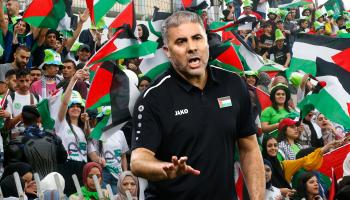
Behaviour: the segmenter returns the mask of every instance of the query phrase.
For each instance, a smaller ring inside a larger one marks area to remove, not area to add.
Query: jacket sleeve
[[[288,182],[290,182],[293,176],[299,169],[303,168],[308,171],[320,168],[322,164],[323,160],[323,154],[321,150],[321,148],[319,148],[315,150],[315,151],[304,157],[296,160],[285,160],[281,162],[284,170],[284,174],[285,178]]]

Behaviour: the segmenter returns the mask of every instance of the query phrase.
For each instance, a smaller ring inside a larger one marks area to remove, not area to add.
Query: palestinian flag
[[[109,10],[113,7],[116,2],[117,2],[120,4],[124,5],[130,2],[130,0],[86,0],[87,6],[87,7],[89,10],[91,21],[95,24],[105,15],[106,15]]]
[[[47,98],[46,98],[41,101],[36,105],[41,117],[42,121],[42,125],[45,130],[54,130],[55,120],[56,118],[57,120],[57,115],[60,107],[62,98],[63,90],[61,87],[59,90],[57,90]]]
[[[65,0],[33,0],[23,15],[23,19],[29,24],[35,27],[42,28],[47,28],[59,30],[70,30],[71,24],[71,20],[72,14],[70,5],[66,5]]]
[[[159,39],[161,36],[161,28],[162,24],[166,18],[168,18],[171,14],[172,13],[160,12],[158,7],[154,7],[154,10],[152,20],[150,20],[148,21],[148,25],[150,32],[157,36]]]
[[[258,72],[263,71],[269,73],[271,72],[276,73],[280,71],[284,71],[286,69],[281,65],[276,63],[270,60],[265,60],[259,55],[255,53],[255,52],[238,34],[234,33],[235,38],[231,40],[234,46],[236,51],[240,57],[240,59],[244,67],[245,72],[249,70],[260,71]]]
[[[277,7],[285,9],[290,8],[295,8],[300,7],[310,4],[314,3],[313,2],[313,0],[290,0],[290,2],[288,3],[281,4]]]
[[[151,41],[141,43],[135,38],[129,35],[133,35],[130,30],[124,29],[119,29],[115,34],[108,42],[97,51],[93,57],[92,56],[86,65],[89,65],[110,60],[115,60],[120,59],[140,57],[152,54],[156,51],[158,43]],[[123,37],[127,34],[128,38]]]
[[[139,66],[139,68],[144,75],[148,77],[152,80],[154,80],[157,76],[161,74],[168,69],[171,65],[170,61],[169,60],[165,54],[164,50],[162,48],[158,48],[154,56],[152,57],[148,57],[143,59]]]
[[[263,110],[268,107],[272,105],[270,98],[270,95],[266,93],[260,89],[256,87],[255,87],[257,98],[260,104],[261,108],[261,110]]]
[[[206,0],[182,0],[182,3],[184,10],[195,11],[197,11],[205,9],[209,6]]]
[[[321,172],[321,173],[329,177],[332,177],[332,167],[334,170],[336,178],[337,177],[343,177],[343,163],[347,155],[350,151],[350,144],[346,144],[346,145],[340,147],[332,151],[325,154],[324,153],[322,165],[320,169],[317,170]]]
[[[343,0],[328,0],[324,5],[324,6],[327,11],[329,10],[333,10],[334,12],[334,17],[338,17],[338,16],[342,15],[345,10]]]
[[[90,67],[89,68],[89,78],[90,76],[89,80],[90,78],[90,83],[91,83],[97,71],[102,64],[103,63],[97,63],[95,64]]]
[[[210,48],[210,52],[213,59],[210,63],[211,64],[222,68],[229,71],[235,72],[239,72],[239,73],[244,71],[244,68],[237,53],[232,44],[229,40],[228,42],[221,44],[221,45]]]
[[[302,110],[307,105],[312,105],[329,119],[334,122],[344,126],[344,127],[349,128],[350,126],[350,95],[344,88],[337,77],[328,75],[329,76],[323,76],[317,77],[319,84],[323,87],[317,92],[307,96],[297,105]]]
[[[350,94],[350,73],[349,69],[345,68],[345,69],[331,62],[328,62],[320,58],[317,58],[316,62],[317,64],[317,71],[316,75],[317,77],[322,76],[332,76],[337,77],[339,81],[345,90],[346,92]]]
[[[139,95],[139,92],[137,88],[138,79],[136,75],[129,70],[123,70],[118,67],[114,62],[110,61],[106,61],[101,64],[95,75],[91,84],[86,103],[86,109],[95,109],[102,106],[111,106],[111,116],[107,119],[102,120],[104,129],[99,133],[94,133],[93,137],[101,136],[102,132],[107,128],[111,128],[127,121],[131,118],[131,114],[136,100]]]
[[[293,55],[290,66],[286,73],[287,77],[289,77],[291,73],[296,71],[301,70],[314,76],[316,76],[316,58],[320,58],[328,62],[336,64],[345,69],[350,70],[350,39],[344,38],[334,38],[326,36],[313,35],[309,34],[297,34],[296,40],[293,46]]]
[[[132,33],[134,33],[135,32],[136,22],[135,14],[134,1],[132,0],[126,8],[121,12],[119,14],[110,25],[109,28],[117,28],[121,27],[126,24],[128,26]]]

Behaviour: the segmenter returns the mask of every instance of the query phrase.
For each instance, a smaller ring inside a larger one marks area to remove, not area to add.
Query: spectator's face
[[[287,17],[286,17],[289,21],[293,20],[293,18],[292,13],[288,13]]]
[[[54,65],[47,65],[45,71],[46,75],[49,77],[55,77],[57,75],[59,68],[58,66]]]
[[[26,75],[28,76],[23,76],[16,79],[17,87],[17,88],[20,92],[24,93],[28,91],[29,91],[30,86],[31,82],[31,78],[30,75]]]
[[[277,47],[282,48],[284,43],[284,40],[277,40],[276,43]]]
[[[83,49],[79,51],[78,50],[77,56],[78,54],[79,61],[84,62],[84,63],[88,61],[91,55],[91,53],[87,50]]]
[[[319,28],[321,29],[317,30],[317,34],[322,35],[326,34],[325,33],[325,29],[323,28]]]
[[[303,21],[305,22],[301,23],[301,27],[305,29],[308,28],[308,22],[307,21]]]
[[[7,84],[9,89],[12,91],[14,91],[16,88],[16,75],[13,75],[7,78],[6,79]]]
[[[308,194],[312,196],[320,194],[319,193],[318,181],[316,177],[317,176],[313,176],[313,177],[309,179],[306,183],[306,190],[307,194]]]
[[[142,38],[143,32],[142,27],[141,26],[137,26],[138,34],[139,39],[141,36]]]
[[[124,191],[128,191],[126,190],[130,191],[131,194],[135,194],[136,192],[136,188],[137,190],[136,184],[134,180],[131,176],[127,176],[123,179],[122,184],[122,188]]]
[[[74,104],[70,106],[68,110],[68,113],[70,117],[76,119],[80,117],[82,110],[81,106],[79,105],[81,104]]]
[[[268,140],[267,143],[266,147],[267,153],[269,156],[273,157],[277,156],[278,148],[278,143],[276,139],[274,138],[272,138]]]
[[[307,121],[311,121],[312,117],[314,116],[314,112],[312,111],[310,111],[305,117],[306,122]]]
[[[204,28],[200,24],[196,23],[185,23],[176,27],[172,27],[168,29],[168,37],[167,43],[164,49],[172,64],[175,70],[183,77],[188,80],[193,80],[205,77],[206,73],[206,67],[208,62],[209,56],[209,49],[206,34]]]
[[[271,168],[267,165],[263,165],[265,166],[265,175],[266,183],[270,181],[271,180],[272,172]]]
[[[252,12],[252,7],[248,6],[243,8],[246,13],[247,14],[251,14]]]
[[[324,21],[324,17],[322,16],[318,18],[317,21],[321,23],[325,22]]]
[[[268,18],[271,20],[275,20],[277,16],[277,15],[271,13],[271,14],[268,15]]]
[[[282,22],[278,22],[276,25],[278,29],[283,30],[284,30],[284,26]]]
[[[25,34],[26,30],[26,23],[25,22],[21,20],[21,21],[18,22],[14,28],[17,29],[18,33],[19,34],[23,34],[21,35]]]
[[[47,35],[46,38],[46,44],[51,47],[54,48],[56,48],[57,40],[56,42],[57,38],[56,40],[56,34],[52,33],[51,33]]]
[[[328,127],[326,126],[328,126],[330,122],[329,121],[323,114],[319,114],[317,118],[317,124],[319,125],[321,129],[324,129]]]
[[[25,50],[22,49],[17,51],[14,54],[14,59],[16,60],[14,60],[17,66],[17,67],[21,68],[25,68],[29,60],[30,56],[30,52],[25,51]]]
[[[337,23],[339,27],[344,26],[344,19],[339,19],[337,22]]]
[[[310,16],[311,12],[310,14],[310,10],[306,10],[305,12],[304,10],[304,16]]]
[[[34,82],[40,79],[41,78],[41,74],[42,75],[40,70],[31,70],[30,74],[31,78],[31,81]]]
[[[56,40],[56,49],[60,49],[62,46],[62,44],[60,40]]]
[[[14,15],[18,14],[19,10],[19,5],[18,1],[15,1],[9,0],[6,4],[7,11],[10,16],[14,16]]]
[[[255,76],[246,76],[246,82],[250,85],[255,86],[256,82],[256,80]]]
[[[28,172],[22,176],[23,181],[27,184],[29,183],[33,180],[33,176],[32,172]]]
[[[150,82],[146,80],[142,80],[139,85],[139,91],[142,92],[148,87],[150,83],[148,83]]]
[[[267,26],[265,29],[266,32],[268,33],[272,33],[272,26]]]
[[[7,24],[8,26],[9,22],[9,18],[7,14],[4,14],[4,20],[5,24]]]
[[[96,191],[96,189],[93,179],[93,175],[96,175],[98,179],[100,184],[102,183],[102,176],[98,168],[94,167],[93,167],[88,174],[87,181],[87,186],[90,190],[95,191]]]
[[[1,95],[5,94],[8,89],[8,87],[6,83],[4,82],[0,82],[0,95]]]
[[[63,76],[65,79],[69,79],[69,78],[73,77],[73,76],[76,71],[74,67],[73,63],[69,62],[68,62],[64,63],[64,65],[62,71]]]
[[[294,124],[295,125],[288,126],[286,130],[286,138],[293,139],[291,140],[296,140],[299,136],[298,127]]]
[[[275,99],[277,104],[279,105],[283,105],[285,103],[286,99],[286,94],[284,90],[280,89],[281,90],[277,90],[275,94]]]

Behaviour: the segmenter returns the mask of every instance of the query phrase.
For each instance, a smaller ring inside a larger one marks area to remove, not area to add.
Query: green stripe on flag
[[[97,109],[97,108],[102,106],[106,106],[110,105],[110,95],[109,93],[107,94],[101,98],[94,104],[90,107],[87,109]]]
[[[149,77],[152,81],[153,80],[158,76],[169,68],[171,64],[169,63],[171,62],[167,62],[165,63],[164,63],[153,68],[146,73],[145,76]]]
[[[337,123],[346,127],[346,128],[350,128],[350,118],[348,114],[344,112],[344,110],[337,100],[324,89],[321,89],[319,93],[317,94],[312,94],[305,97],[298,105],[299,108],[302,108],[306,105],[310,104],[314,105],[316,109],[326,116],[327,118],[333,122]]]
[[[111,115],[105,115],[102,120],[98,123],[91,133],[89,137],[93,139],[99,140],[101,137],[103,133],[103,130],[106,126],[109,120],[110,116]]]
[[[286,71],[286,76],[289,78],[292,73],[293,72],[297,72],[295,71],[301,70],[314,76],[316,75],[317,68],[316,67],[316,62],[311,60],[307,60],[293,57],[291,60],[291,62],[290,66]]]

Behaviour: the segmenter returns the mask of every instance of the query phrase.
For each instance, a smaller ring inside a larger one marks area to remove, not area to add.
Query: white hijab
[[[348,153],[343,163],[343,176],[350,176],[350,153]]]

